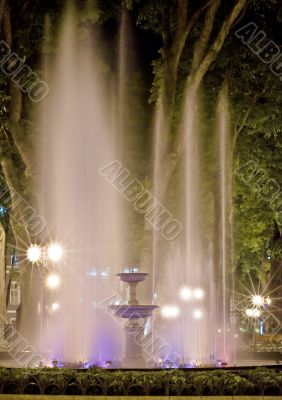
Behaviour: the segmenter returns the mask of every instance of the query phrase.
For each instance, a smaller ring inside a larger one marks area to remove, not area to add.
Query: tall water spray
[[[99,173],[99,169],[118,158],[114,110],[112,98],[113,83],[109,80],[96,44],[92,39],[87,29],[77,23],[73,11],[69,11],[64,21],[55,60],[51,63],[50,80],[50,94],[44,102],[41,127],[44,146],[41,150],[41,161],[42,168],[40,190],[41,211],[47,220],[49,231],[49,239],[60,242],[65,248],[63,264],[49,267],[62,277],[61,287],[54,292],[48,291],[44,327],[43,351],[47,351],[47,357],[51,359],[95,361],[111,360],[119,357],[123,350],[120,328],[99,304],[117,292],[115,274],[119,272],[123,263],[123,220],[120,196]]]
[[[203,155],[200,143],[201,128],[199,122],[199,115],[200,109],[196,94],[190,93],[188,89],[184,119],[185,139],[185,179],[186,183],[185,192],[185,201],[186,205],[185,209],[186,235],[184,244],[186,252],[185,263],[185,273],[184,280],[185,284],[191,288],[193,294],[198,289],[202,290],[203,296],[193,296],[187,307],[186,325],[185,330],[190,332],[189,336],[184,343],[184,347],[185,361],[194,360],[204,363],[209,363],[211,354],[214,354],[214,335],[210,332],[214,327],[213,303],[210,294],[214,292],[214,281],[213,277],[212,264],[209,259],[208,249],[204,245],[204,230],[206,227],[201,216],[204,210],[205,205],[201,196],[201,186],[206,178],[203,168]]]
[[[179,360],[185,364],[207,364],[214,363],[216,359],[230,360],[230,321],[229,317],[231,249],[232,240],[231,195],[231,167],[230,138],[227,91],[226,84],[219,94],[218,106],[214,108],[215,123],[207,128],[203,123],[203,114],[199,96],[187,89],[182,128],[184,140],[184,155],[177,168],[182,168],[182,178],[178,191],[183,194],[175,199],[179,208],[183,208],[182,221],[185,226],[183,234],[171,243],[165,243],[158,238],[157,233],[153,234],[153,259],[154,289],[159,297],[158,302],[162,307],[171,306],[170,310],[177,310],[174,315],[166,315],[164,320],[159,320],[156,325],[159,333],[165,338],[172,348],[179,356]],[[154,171],[155,193],[163,196],[161,201],[167,201],[167,193],[162,190],[164,169],[170,166],[162,157],[164,153],[161,139],[164,117],[160,107],[156,113]]]
[[[42,337],[42,349],[50,359],[95,361],[99,362],[119,358],[123,352],[122,329],[106,312],[107,299],[117,292],[115,273],[120,272],[128,262],[128,227],[136,225],[128,220],[129,213],[120,196],[99,173],[99,169],[116,159],[122,162],[127,149],[134,147],[125,131],[129,103],[125,89],[127,77],[127,50],[126,33],[129,27],[126,12],[122,16],[119,44],[118,84],[111,80],[99,54],[97,43],[92,41],[88,31],[82,24],[78,25],[73,13],[69,12],[65,19],[55,60],[48,64],[48,74],[51,91],[43,105],[41,124],[42,140],[40,159],[42,167],[40,190],[41,211],[47,221],[49,229],[47,240],[60,241],[65,248],[63,264],[58,267],[50,265],[62,278],[62,285],[54,292],[49,291],[44,300],[46,308]],[[221,91],[218,109],[218,124],[214,128],[218,134],[213,159],[217,160],[218,171],[215,186],[219,189],[214,201],[218,210],[212,217],[218,219],[216,237],[207,244],[205,232],[210,221],[202,217],[208,200],[203,197],[203,187],[208,177],[206,170],[210,163],[204,160],[201,139],[200,110],[197,96],[191,94],[188,89],[183,119],[184,154],[177,167],[182,194],[182,199],[177,198],[177,208],[182,210],[183,233],[171,243],[160,237],[156,229],[152,231],[152,263],[149,267],[152,275],[152,304],[156,301],[160,306],[175,305],[179,311],[175,319],[166,320],[156,317],[153,325],[151,352],[154,352],[154,332],[160,335],[183,362],[209,362],[216,349],[217,326],[221,327],[224,335],[222,355],[227,357],[227,317],[228,313],[227,270],[229,265],[231,188],[228,176],[230,166],[228,118],[226,90]],[[167,157],[168,134],[161,102],[156,114],[154,149],[154,196],[165,206],[170,205],[163,177],[169,161]],[[179,291],[186,287],[186,299],[180,298]],[[215,265],[215,252],[220,265]]]
[[[217,126],[218,136],[217,148],[218,150],[219,180],[218,184],[219,190],[219,242],[218,250],[219,252],[220,271],[221,283],[217,286],[222,289],[219,290],[220,296],[218,302],[219,306],[218,313],[221,317],[222,331],[221,353],[225,359],[230,359],[231,353],[231,343],[230,336],[235,334],[232,330],[230,324],[230,308],[232,281],[232,263],[233,259],[232,236],[232,163],[230,139],[229,113],[228,90],[227,82],[224,82],[223,86],[220,92],[217,113],[218,128]]]
[[[189,92],[186,97],[185,111],[181,128],[180,136],[184,138],[184,158],[180,159],[176,168],[177,174],[183,178],[174,184],[174,190],[178,190],[178,197],[173,201],[178,204],[173,210],[182,209],[181,220],[184,227],[183,233],[172,242],[166,242],[157,232],[153,232],[153,263],[154,289],[157,293],[159,303],[164,310],[163,319],[156,322],[158,333],[163,336],[172,349],[178,356],[179,361],[183,363],[208,363],[211,355],[214,351],[214,335],[211,335],[210,326],[214,322],[213,303],[210,299],[214,293],[213,263],[203,242],[203,230],[201,214],[203,210],[200,194],[203,177],[200,171],[202,164],[202,154],[199,141],[199,112],[197,106],[197,98]],[[167,156],[166,147],[168,142],[165,125],[165,119],[161,102],[156,112],[155,135],[154,168],[154,180],[155,196],[165,204],[171,207],[171,202],[168,201],[168,193],[171,187],[164,177],[169,167],[169,160]],[[165,182],[170,186],[164,188]],[[178,183],[180,189],[175,189]]]

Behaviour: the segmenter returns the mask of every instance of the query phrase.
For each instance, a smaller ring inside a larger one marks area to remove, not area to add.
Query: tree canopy
[[[136,122],[134,114],[127,118],[133,136],[132,140],[143,148],[138,176],[150,186],[148,167],[153,161],[145,157],[152,142],[152,124],[155,103],[162,101],[166,111],[166,133],[163,157],[169,160],[163,185],[165,191],[177,177],[177,166],[181,159],[183,140],[178,132],[185,91],[188,84],[195,92],[202,85],[205,95],[205,123],[207,127],[213,118],[214,100],[226,76],[228,77],[228,92],[230,100],[234,183],[233,201],[236,247],[236,264],[241,275],[251,271],[256,275],[267,274],[281,261],[282,206],[281,199],[282,183],[281,122],[281,79],[270,71],[269,64],[260,60],[257,55],[235,35],[236,29],[254,21],[260,31],[265,32],[266,40],[271,40],[281,49],[281,37],[282,4],[277,0],[266,1],[262,0],[234,0],[226,2],[218,0],[135,0],[117,1],[104,0],[88,2],[77,2],[80,23],[85,24],[86,28],[99,31],[113,56],[102,59],[110,71],[116,72],[116,49],[121,13],[126,9],[130,17],[134,31],[138,68],[139,73],[130,72],[129,97],[134,103],[135,95],[142,97],[133,107],[139,116]],[[33,120],[36,107],[6,73],[0,73],[1,172],[2,181],[9,189],[14,188],[30,203],[36,205],[34,182],[37,171],[34,155],[38,140],[38,132]],[[31,68],[39,74],[43,74],[42,58],[45,52],[56,53],[56,44],[43,42],[47,24],[55,42],[65,6],[62,1],[10,0],[0,0],[1,39]],[[10,231],[19,247],[28,233],[24,224],[15,224],[11,218]],[[144,245],[142,226],[137,217],[136,224],[136,247]],[[257,171],[251,173],[247,163],[252,160]]]

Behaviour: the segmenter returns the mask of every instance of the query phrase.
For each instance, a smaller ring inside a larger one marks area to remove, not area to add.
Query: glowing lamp
[[[180,290],[180,296],[183,300],[187,301],[187,300],[191,299],[192,295],[192,292],[190,288],[184,287]]]
[[[195,299],[199,300],[203,299],[204,295],[204,293],[203,289],[199,288],[195,288],[193,294]]]
[[[63,250],[61,245],[60,245],[56,243],[52,243],[54,244],[50,244],[47,250],[48,257],[51,261],[56,262],[60,261],[60,260],[62,257]]]
[[[261,311],[258,309],[255,308],[251,309],[246,309],[245,313],[246,313],[247,316],[253,318],[257,318],[261,315]]]
[[[269,295],[265,300],[266,304],[269,305],[271,304],[271,298],[270,300]]]
[[[30,262],[35,263],[39,261],[41,256],[41,250],[39,246],[35,244],[31,244],[33,245],[30,245],[27,251],[27,258]]]
[[[253,297],[252,295],[252,304],[256,306],[263,306],[264,302],[264,298],[262,296],[258,295],[254,295]]]
[[[173,305],[167,305],[162,307],[161,312],[162,317],[168,319],[173,319],[178,317],[180,312],[178,307]]]
[[[193,318],[199,320],[203,318],[203,312],[201,310],[197,309],[196,308],[193,312]]]
[[[56,288],[60,285],[61,281],[59,276],[55,274],[50,274],[47,278],[46,283],[47,287],[52,288],[50,289],[54,289]]]
[[[259,309],[255,309],[253,314],[254,318],[258,318],[261,314],[261,311]]]
[[[59,303],[56,302],[52,304],[51,307],[52,311],[54,311],[54,312],[58,310],[59,310],[60,306]]]

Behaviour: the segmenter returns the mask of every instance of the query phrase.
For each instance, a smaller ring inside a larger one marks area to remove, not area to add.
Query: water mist
[[[43,346],[47,358],[69,361],[79,361],[100,362],[120,357],[123,350],[121,330],[100,306],[100,302],[117,292],[117,281],[114,274],[121,270],[123,249],[123,222],[120,196],[99,173],[100,168],[118,158],[115,124],[117,118],[114,114],[112,91],[113,84],[108,79],[99,54],[97,44],[93,43],[87,29],[78,26],[73,11],[69,11],[64,20],[59,42],[59,48],[49,71],[51,91],[43,105],[41,132],[43,137],[43,143],[41,163],[42,167],[40,191],[41,211],[48,223],[50,239],[60,242],[64,247],[64,262],[58,266],[49,266],[63,278],[60,288],[47,294]],[[58,306],[55,310],[52,306],[55,302]]]

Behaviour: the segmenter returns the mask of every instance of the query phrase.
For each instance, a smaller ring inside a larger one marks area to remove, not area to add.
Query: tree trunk
[[[31,181],[27,177],[26,171],[31,171],[31,150],[29,142],[25,136],[22,124],[22,103],[23,99],[21,90],[10,80],[10,93],[11,97],[8,124],[11,135],[5,137],[5,143],[1,149],[4,154],[1,161],[2,170],[8,187],[10,191],[11,201],[10,221],[16,244],[17,249],[20,253],[21,295],[21,302],[19,318],[22,322],[20,329],[25,338],[31,340],[30,333],[31,331],[27,311],[32,310],[29,306],[31,292],[30,288],[31,280],[31,267],[27,263],[25,259],[25,253],[30,243],[30,238],[28,233],[25,209],[30,200],[24,199],[21,181],[21,177],[24,177],[25,186],[31,185]],[[10,4],[10,0],[0,1],[0,17],[2,12],[1,28],[2,36],[6,43],[13,49],[13,35],[11,23]],[[15,163],[11,155],[11,147],[21,162]]]
[[[206,4],[205,7],[209,4],[207,15],[202,33],[195,45],[195,51],[192,63],[193,68],[190,73],[187,79],[186,96],[186,101],[196,96],[202,81],[210,66],[216,59],[224,44],[226,39],[239,16],[246,6],[247,0],[237,0],[229,15],[224,20],[216,38],[208,49],[207,47],[212,31],[212,23],[220,4],[220,0],[215,0],[210,3]],[[168,140],[166,149],[161,157],[162,169],[164,172],[160,201],[168,188],[171,179],[184,150],[184,145],[183,124],[178,130],[177,134],[172,135],[168,135]],[[174,52],[165,53],[168,58],[164,62],[167,69],[166,74],[165,81],[171,81],[164,84],[167,86],[167,97],[170,93],[169,90],[172,90],[172,100],[164,103],[171,108],[165,108],[166,121],[164,126],[171,127],[171,119],[173,112],[175,93],[175,87],[176,83],[175,78],[177,74],[179,62],[188,34],[182,36],[182,40]],[[186,109],[187,104],[184,104],[184,115]]]

